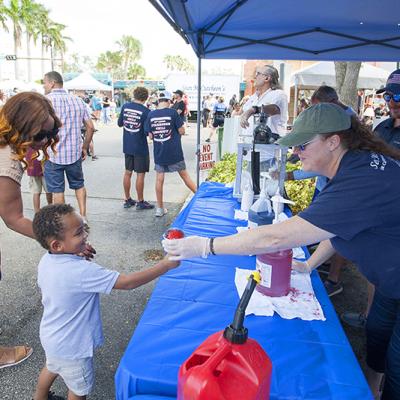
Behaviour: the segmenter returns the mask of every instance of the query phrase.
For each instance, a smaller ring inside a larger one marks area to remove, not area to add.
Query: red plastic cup
[[[175,239],[180,239],[185,237],[185,236],[184,232],[180,229],[176,228],[170,228],[164,233],[163,238],[166,239],[172,240]]]

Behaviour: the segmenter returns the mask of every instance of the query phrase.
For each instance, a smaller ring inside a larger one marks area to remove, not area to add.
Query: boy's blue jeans
[[[385,296],[376,289],[373,302],[368,317],[366,329],[367,333],[367,363],[370,368],[377,372],[385,373],[385,381],[381,400],[400,400],[400,299],[393,299]]]

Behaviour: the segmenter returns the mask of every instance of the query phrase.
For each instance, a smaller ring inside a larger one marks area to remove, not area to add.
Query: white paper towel
[[[246,315],[253,314],[263,316],[271,316],[276,312],[283,318],[288,319],[299,318],[305,320],[326,320],[321,307],[314,293],[309,274],[292,271],[291,278],[291,288],[288,296],[278,297],[271,297],[261,294],[255,289],[246,310]],[[251,273],[251,270],[236,268],[235,282],[239,297],[243,294],[248,281],[248,277]]]

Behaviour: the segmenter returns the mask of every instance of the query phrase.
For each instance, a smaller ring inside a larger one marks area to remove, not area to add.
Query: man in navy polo
[[[147,140],[147,136],[144,131],[144,124],[150,111],[144,105],[149,95],[148,90],[144,87],[137,87],[133,92],[134,101],[123,104],[118,121],[118,126],[123,127],[123,151],[125,155],[125,171],[123,179],[123,184],[125,196],[124,208],[129,208],[136,205],[136,210],[142,210],[153,209],[155,206],[144,200],[144,187],[145,173],[149,171],[149,152]],[[131,198],[130,192],[131,190],[132,171],[136,171],[136,182],[137,202]]]

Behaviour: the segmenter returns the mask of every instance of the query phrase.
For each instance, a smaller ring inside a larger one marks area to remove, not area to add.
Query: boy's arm
[[[113,288],[113,289],[128,290],[133,289],[140,286],[145,284],[153,280],[166,272],[171,269],[175,268],[179,266],[179,262],[171,261],[165,258],[154,266],[149,268],[142,271],[135,272],[128,274],[120,274]]]

